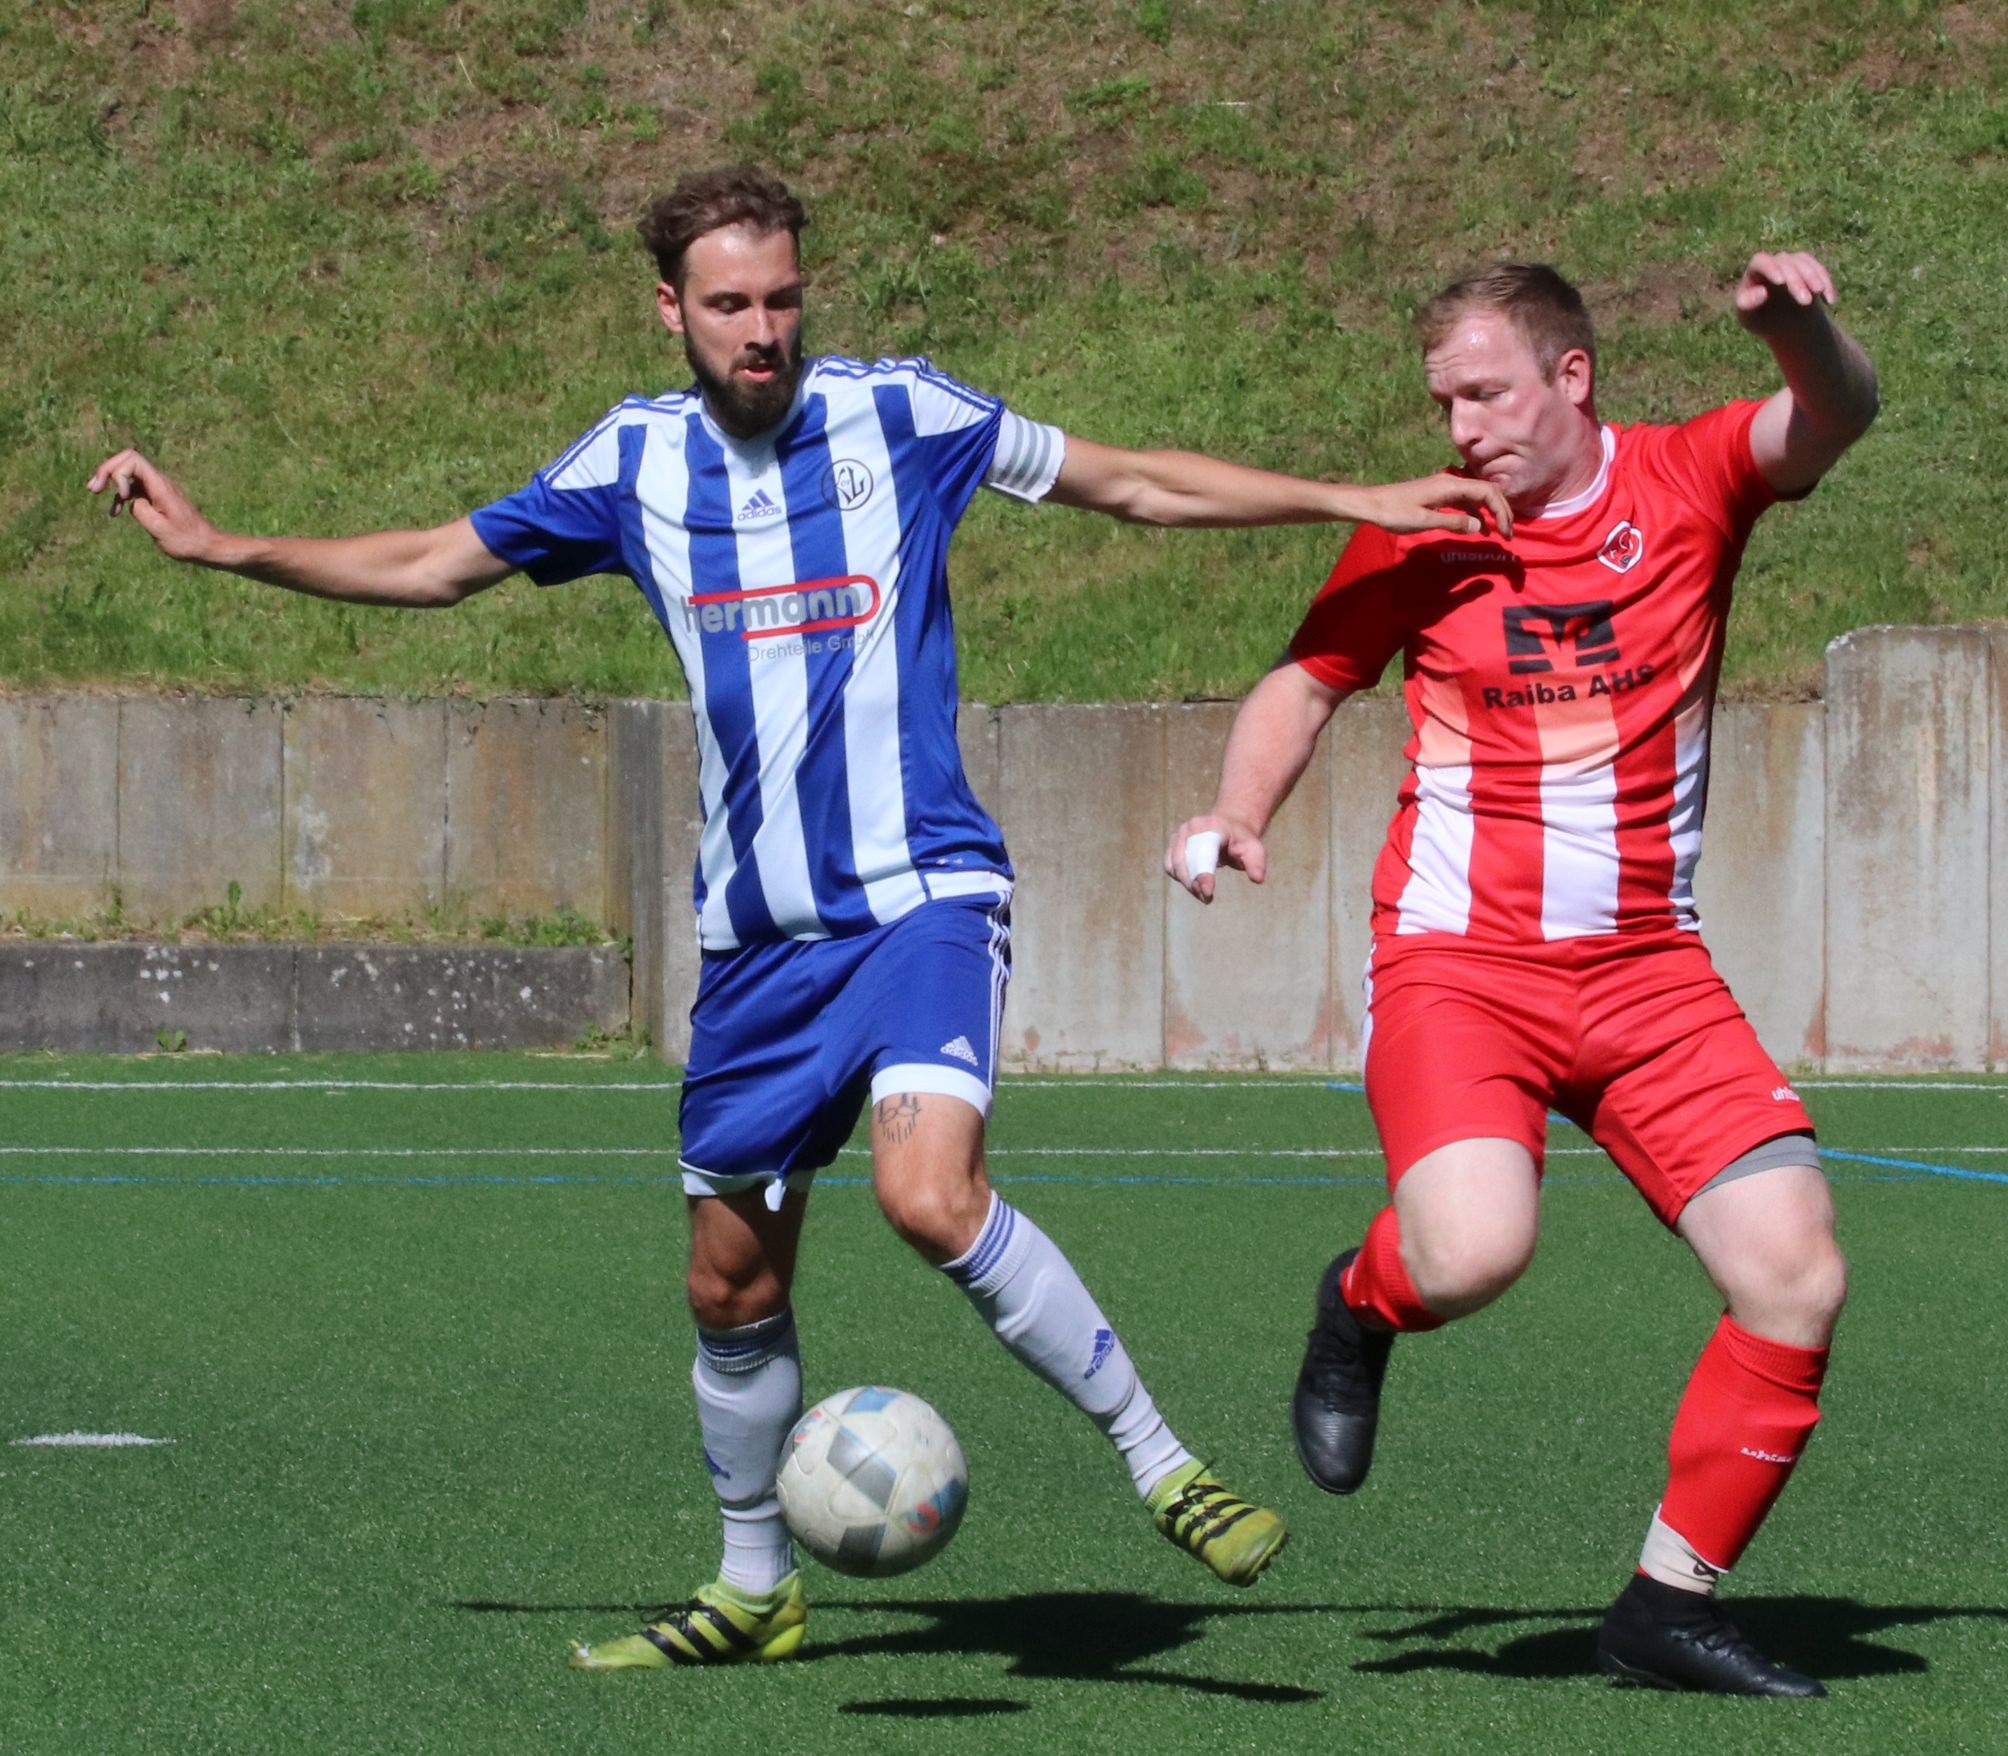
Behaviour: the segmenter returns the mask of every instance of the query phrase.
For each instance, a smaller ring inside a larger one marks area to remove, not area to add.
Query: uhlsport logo
[[[1634,567],[1642,557],[1644,541],[1643,532],[1627,519],[1616,524],[1605,538],[1597,554],[1597,561],[1621,575]]]
[[[881,595],[878,583],[869,576],[855,575],[812,580],[744,590],[693,595],[680,606],[688,629],[694,633],[737,633],[744,641],[753,641],[854,627],[871,619],[880,609]]]

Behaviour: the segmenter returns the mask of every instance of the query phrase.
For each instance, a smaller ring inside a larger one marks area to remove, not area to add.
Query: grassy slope
[[[2003,211],[2008,41],[1997,10],[1970,3],[1563,5],[1337,9],[1309,0],[1153,0],[1061,8],[939,0],[908,6],[729,0],[0,1],[0,492],[0,664],[10,680],[408,691],[675,691],[671,657],[625,581],[540,593],[519,583],[444,619],[344,610],[171,568],[92,516],[79,484],[107,449],[137,440],[181,473],[222,523],[320,532],[440,520],[514,485],[622,391],[679,383],[627,226],[647,194],[693,164],[746,155],[778,165],[813,199],[819,346],[922,351],[1037,415],[1112,441],[1190,444],[1308,472],[1374,477],[1431,468],[1445,453],[1405,340],[1404,315],[1447,271],[1501,251],[1549,255],[1585,282],[1603,326],[1607,415],[1661,417],[1768,384],[1768,364],[1724,315],[1726,286],[1752,247],[1802,244],[1825,252],[1887,384],[1883,424],[1814,504],[1774,515],[1752,546],[1732,649],[1732,683],[1759,693],[1813,687],[1825,638],[1864,621],[1967,618],[2008,602],[1995,507],[2008,352],[1995,308],[2008,271]],[[985,501],[957,553],[967,694],[995,700],[1237,693],[1275,650],[1335,546],[1328,531],[1165,536]]]

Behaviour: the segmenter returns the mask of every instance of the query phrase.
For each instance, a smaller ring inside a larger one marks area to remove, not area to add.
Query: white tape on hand
[[[1217,832],[1196,832],[1189,835],[1185,848],[1185,853],[1189,874],[1194,879],[1217,872],[1223,836]]]

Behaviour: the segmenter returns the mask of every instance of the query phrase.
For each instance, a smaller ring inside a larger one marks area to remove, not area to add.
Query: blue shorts
[[[1010,968],[1008,903],[989,898],[934,900],[871,932],[832,939],[761,944],[703,956],[692,1018],[692,1039],[680,1101],[681,1161],[687,1193],[722,1194],[770,1182],[775,1200],[782,1186],[801,1187],[849,1140],[865,1101],[908,1092],[950,1094],[989,1115],[1004,996]]]

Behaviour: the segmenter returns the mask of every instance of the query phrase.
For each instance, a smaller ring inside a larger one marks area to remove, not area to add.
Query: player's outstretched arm
[[[1828,314],[1836,295],[1831,275],[1818,258],[1803,252],[1760,252],[1751,258],[1733,296],[1739,323],[1769,347],[1787,385],[1764,404],[1751,427],[1752,456],[1774,490],[1789,494],[1811,487],[1869,427],[1878,412],[1879,395],[1875,368],[1857,341]]]
[[[1220,865],[1244,871],[1252,883],[1266,878],[1267,856],[1261,835],[1308,765],[1325,724],[1349,692],[1330,687],[1286,655],[1246,698],[1228,738],[1216,800],[1210,811],[1181,823],[1171,836],[1164,859],[1166,873],[1204,904],[1213,901],[1216,880],[1205,856],[1211,853]],[[1195,837],[1218,838],[1197,843]]]
[[[112,488],[111,515],[127,510],[169,558],[236,573],[309,595],[352,602],[414,608],[450,606],[500,581],[516,570],[487,549],[466,517],[428,530],[385,531],[344,538],[253,538],[221,532],[203,516],[175,482],[138,451],[127,449],[101,463],[87,485],[93,495]]]
[[[1468,534],[1482,531],[1482,514],[1503,534],[1511,535],[1511,511],[1494,485],[1445,472],[1412,481],[1370,486],[1316,482],[1177,450],[1129,450],[1068,436],[1063,464],[1048,498],[1057,503],[1102,512],[1126,521],[1166,526],[1224,528],[1296,523],[1347,521],[1375,524],[1397,533],[1443,530]]]

